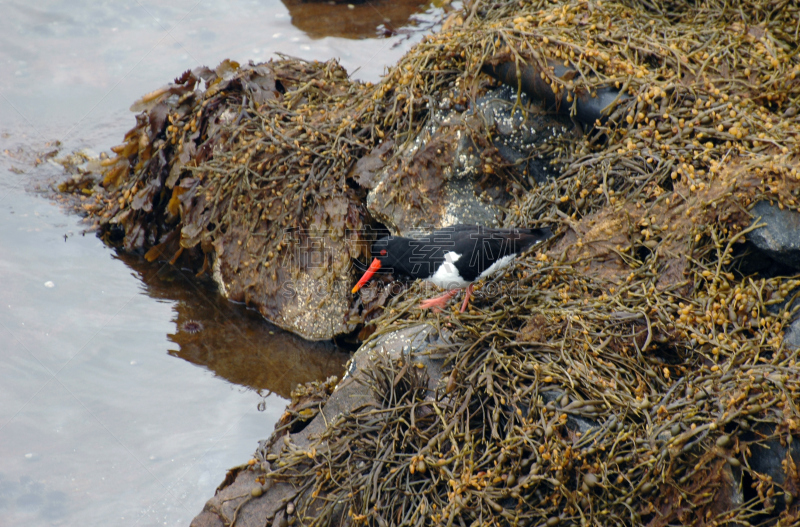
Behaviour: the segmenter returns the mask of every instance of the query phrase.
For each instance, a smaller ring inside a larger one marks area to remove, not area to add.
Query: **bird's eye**
[[[386,256],[387,254],[387,250],[383,249],[380,252],[381,256]]]

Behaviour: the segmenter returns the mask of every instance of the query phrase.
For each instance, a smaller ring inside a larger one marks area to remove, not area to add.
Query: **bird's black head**
[[[354,293],[364,286],[375,273],[391,273],[393,270],[391,262],[396,260],[392,260],[392,254],[395,252],[393,248],[396,244],[392,243],[395,239],[390,236],[386,236],[378,239],[373,244],[371,250],[372,262],[366,270],[361,278],[355,286],[352,291]]]
[[[393,239],[391,236],[388,236],[377,239],[373,244],[371,250],[371,256],[381,261],[381,269],[386,269],[392,267],[390,263],[392,261],[393,247]]]

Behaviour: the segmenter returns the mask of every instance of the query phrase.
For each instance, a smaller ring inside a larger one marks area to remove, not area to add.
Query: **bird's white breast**
[[[469,282],[463,279],[454,264],[462,255],[449,250],[444,256],[446,260],[437,268],[436,272],[427,280],[438,286],[444,288],[452,289],[465,287]]]

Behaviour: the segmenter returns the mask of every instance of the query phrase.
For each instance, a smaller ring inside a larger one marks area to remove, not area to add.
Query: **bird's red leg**
[[[428,309],[432,308],[436,312],[442,310],[450,299],[458,293],[459,289],[454,289],[438,297],[427,299],[421,302],[419,306],[422,309]]]
[[[461,313],[465,312],[466,309],[468,305],[471,295],[474,289],[474,286],[471,282],[466,289],[465,296],[462,306],[460,310]]]

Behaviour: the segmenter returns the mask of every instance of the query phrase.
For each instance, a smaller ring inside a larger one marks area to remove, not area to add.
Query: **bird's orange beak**
[[[381,262],[378,258],[374,258],[374,259],[364,274],[352,290],[353,295],[370,280],[377,270],[379,270],[381,266]]]

